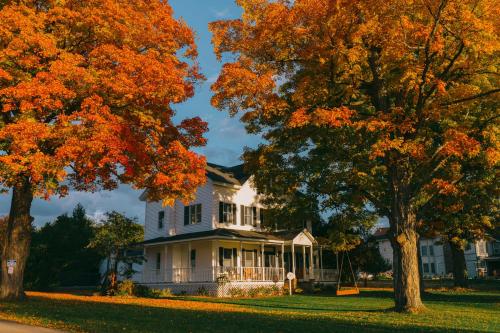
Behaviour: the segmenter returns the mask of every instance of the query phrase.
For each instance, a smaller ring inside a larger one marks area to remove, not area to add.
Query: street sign
[[[17,262],[17,261],[13,259],[9,259],[8,261],[7,259],[7,267],[15,267]]]

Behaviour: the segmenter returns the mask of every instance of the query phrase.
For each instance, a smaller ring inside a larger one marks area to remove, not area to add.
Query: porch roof
[[[143,245],[176,242],[185,240],[202,239],[234,239],[243,240],[268,241],[282,243],[285,241],[281,238],[271,233],[267,233],[251,231],[220,228],[212,230],[178,235],[166,237],[159,237],[139,243]]]

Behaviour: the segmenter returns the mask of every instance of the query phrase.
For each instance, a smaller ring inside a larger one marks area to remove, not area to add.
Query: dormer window
[[[160,211],[159,213],[158,211],[158,229],[163,229],[164,223],[165,213],[164,211]]]
[[[223,202],[219,202],[219,223],[237,224],[236,213],[236,204]]]

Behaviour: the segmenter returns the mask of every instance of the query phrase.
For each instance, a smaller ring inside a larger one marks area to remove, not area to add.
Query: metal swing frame
[[[338,251],[336,254],[337,261],[338,277],[336,293],[337,296],[354,295],[358,295],[359,293],[359,289],[357,283],[357,282],[348,253],[347,254],[347,258],[352,275],[354,283],[354,288],[351,288],[342,290],[341,287],[341,281],[342,271],[344,260],[345,254],[346,256],[346,251],[342,251],[342,257],[340,265],[340,271],[339,268],[339,260]]]

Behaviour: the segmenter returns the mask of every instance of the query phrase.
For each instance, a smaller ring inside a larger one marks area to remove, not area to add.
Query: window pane
[[[427,248],[426,246],[422,246],[421,249],[421,254],[424,256],[428,255],[427,254]]]
[[[429,253],[432,257],[434,254],[434,249],[432,245],[430,245],[429,248]]]
[[[428,273],[429,271],[429,265],[426,263],[424,263],[423,266],[424,273]]]
[[[435,263],[431,263],[430,265],[431,271],[432,273],[436,273],[435,267]]]

